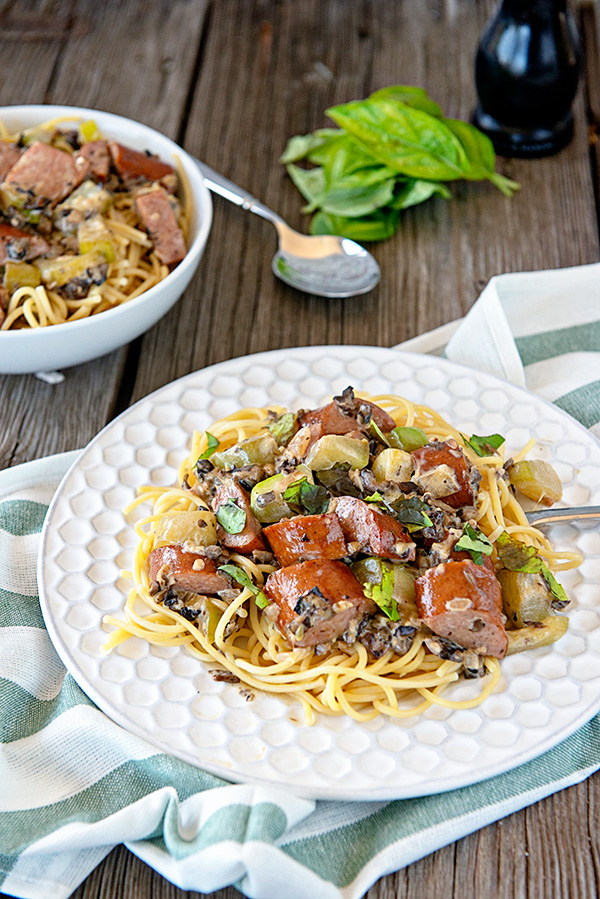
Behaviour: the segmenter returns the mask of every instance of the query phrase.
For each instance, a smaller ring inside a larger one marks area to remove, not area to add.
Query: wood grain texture
[[[474,104],[473,57],[480,33],[494,0],[215,0],[109,0],[97,4],[93,0],[0,2],[0,51],[3,62],[0,103],[59,102],[95,106],[139,119],[182,141],[188,149],[272,206],[300,231],[308,228],[300,197],[277,161],[289,136],[327,125],[324,109],[392,83],[424,85],[448,115],[468,119]],[[214,224],[205,256],[187,292],[166,317],[133,346],[67,372],[64,384],[53,388],[31,377],[0,377],[0,467],[85,444],[117,411],[176,377],[227,358],[279,347],[334,343],[392,345],[466,313],[493,274],[582,264],[599,259],[597,129],[600,124],[600,66],[594,10],[583,4],[580,21],[587,59],[586,78],[575,103],[576,138],[559,156],[535,161],[499,160],[499,170],[522,183],[522,191],[509,201],[488,183],[455,183],[451,203],[438,199],[406,212],[398,236],[372,248],[384,272],[380,286],[365,298],[329,301],[296,293],[276,280],[269,271],[276,240],[270,225],[216,198]],[[590,899],[597,896],[600,865],[600,777],[596,777],[474,833],[381,880],[367,891],[367,899],[480,899],[486,895],[506,899]],[[76,899],[196,899],[204,894],[177,889],[122,847],[115,849],[75,892]],[[230,887],[210,894],[213,899],[235,899],[242,894]]]

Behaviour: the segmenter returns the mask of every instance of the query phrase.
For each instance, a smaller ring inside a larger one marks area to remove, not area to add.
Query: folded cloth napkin
[[[61,477],[77,453],[69,453],[23,465],[0,474],[0,890],[17,897],[67,897],[113,847],[120,842],[180,888],[209,892],[231,884],[254,899],[354,899],[362,896],[374,881],[461,837],[584,778],[600,768],[600,718],[596,718],[553,750],[505,775],[449,793],[393,802],[315,802],[297,798],[278,788],[232,785],[162,753],[120,728],[95,707],[62,666],[47,635],[39,607],[35,574],[37,543],[47,505]],[[524,384],[556,403],[600,434],[600,264],[565,270],[500,276],[492,280],[466,318],[401,346],[414,351],[438,353]]]

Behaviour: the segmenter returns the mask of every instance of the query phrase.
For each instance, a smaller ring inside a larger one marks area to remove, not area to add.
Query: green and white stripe
[[[447,794],[386,803],[314,802],[296,798],[281,789],[232,785],[161,753],[120,728],[100,712],[66,673],[44,629],[35,580],[37,544],[45,510],[60,478],[77,454],[65,454],[0,473],[0,890],[19,897],[65,899],[115,845],[120,842],[179,887],[207,892],[232,884],[253,899],[359,899],[375,880],[491,822],[589,776],[600,767],[600,722],[597,718],[547,754],[503,776]],[[409,350],[442,354],[525,385],[561,406],[600,435],[600,265],[560,271],[493,278],[468,317],[403,345]]]

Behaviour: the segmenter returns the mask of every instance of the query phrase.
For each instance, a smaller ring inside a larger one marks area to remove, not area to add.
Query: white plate
[[[190,433],[243,406],[279,404],[294,408],[318,406],[349,385],[372,393],[396,393],[431,406],[466,433],[503,433],[510,453],[534,436],[539,443],[535,454],[554,463],[564,484],[564,504],[600,503],[600,445],[581,426],[557,408],[515,386],[437,358],[400,353],[383,348],[337,346],[286,349],[231,360],[187,376],[155,392],[122,414],[92,441],[63,480],[50,507],[41,541],[39,576],[42,609],[49,632],[61,658],[82,688],[110,718],[164,751],[230,780],[284,785],[302,796],[335,799],[386,799],[417,796],[461,787],[506,771],[534,757],[561,741],[600,710],[600,532],[568,526],[553,529],[553,541],[561,547],[579,547],[586,557],[581,567],[560,577],[573,599],[568,634],[555,646],[511,657],[502,662],[503,677],[495,693],[479,708],[457,711],[435,708],[418,718],[400,721],[381,717],[365,726],[345,717],[321,717],[311,728],[302,724],[298,705],[263,693],[246,703],[237,686],[214,682],[203,665],[183,649],[161,649],[134,638],[106,656],[100,648],[106,638],[103,615],[120,613],[129,584],[118,573],[129,568],[135,534],[121,512],[142,483],[175,484],[177,465],[186,454]],[[462,699],[478,691],[479,683],[462,682],[445,695]]]

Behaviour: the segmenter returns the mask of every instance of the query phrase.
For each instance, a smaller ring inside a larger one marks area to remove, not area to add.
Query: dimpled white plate
[[[144,483],[172,485],[193,429],[206,429],[213,420],[245,406],[280,404],[294,409],[319,406],[349,385],[372,394],[395,393],[435,408],[464,433],[503,433],[510,454],[533,436],[538,442],[534,455],[552,462],[564,483],[564,504],[600,503],[600,443],[560,410],[515,386],[437,358],[400,353],[384,348],[338,346],[286,349],[230,360],[187,376],[155,392],[122,414],[92,441],[63,480],[52,503],[42,535],[39,575],[42,608],[49,633],[61,658],[82,688],[110,718],[164,751],[230,780],[284,785],[302,796],[333,799],[387,799],[417,796],[457,788],[502,773],[548,750],[600,710],[600,532],[567,525],[553,528],[552,539],[560,548],[577,547],[586,555],[582,567],[560,577],[572,598],[569,633],[556,645],[510,657],[502,663],[502,679],[494,694],[479,708],[456,711],[435,707],[420,717],[399,720],[381,717],[365,725],[344,717],[321,716],[313,726],[304,725],[298,704],[260,692],[247,702],[237,685],[214,682],[204,666],[183,649],[162,649],[131,638],[107,656],[101,649],[110,629],[103,625],[104,614],[119,615],[130,583],[118,574],[130,568],[135,533],[121,511]],[[444,695],[455,699],[472,697],[480,687],[480,682],[462,681]]]

